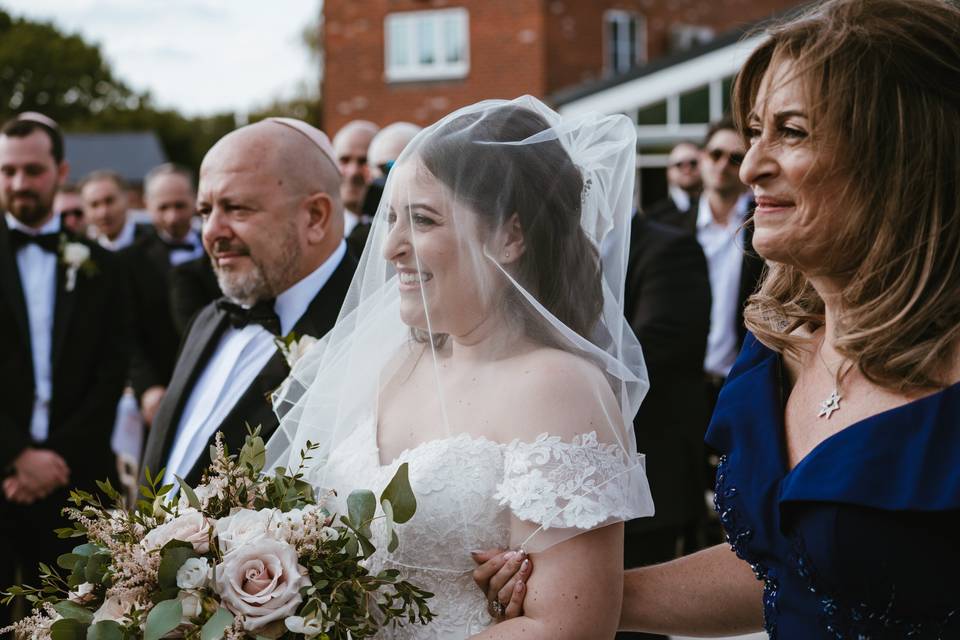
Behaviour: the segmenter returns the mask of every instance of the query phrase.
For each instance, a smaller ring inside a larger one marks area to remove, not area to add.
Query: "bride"
[[[392,567],[436,595],[429,604],[437,617],[432,624],[384,630],[392,638],[612,638],[620,615],[623,521],[653,513],[652,502],[630,424],[647,386],[640,346],[623,320],[622,301],[634,172],[635,134],[630,121],[623,116],[564,119],[531,97],[513,101],[487,101],[455,112],[417,135],[392,170],[360,266],[336,327],[297,363],[285,391],[274,402],[282,424],[268,446],[268,465],[296,466],[307,443],[319,443],[307,464],[306,477],[314,486],[336,488],[341,498],[358,486],[380,492],[401,463],[409,463],[410,482],[418,502],[416,516],[398,528],[400,549],[389,554],[383,530],[373,529],[378,552],[369,560],[373,572]],[[493,618],[507,601],[488,603],[472,582],[470,550],[507,546],[535,555],[536,572],[527,580],[523,616],[492,627]]]

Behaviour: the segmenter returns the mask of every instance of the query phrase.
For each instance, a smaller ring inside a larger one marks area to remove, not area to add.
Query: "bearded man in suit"
[[[200,172],[197,209],[203,220],[203,242],[225,296],[201,309],[189,327],[172,378],[151,428],[142,467],[154,473],[165,467],[164,482],[173,482],[176,475],[195,485],[209,461],[206,452],[220,430],[228,447],[236,452],[242,445],[249,425],[259,426],[265,439],[279,426],[267,396],[289,375],[288,364],[274,342],[277,335],[322,336],[333,326],[356,266],[343,241],[343,213],[340,195],[340,174],[331,144],[323,133],[300,120],[273,118],[236,130],[217,142],[204,159]]]
[[[75,540],[58,540],[52,530],[66,524],[59,514],[68,499],[68,486],[93,490],[94,481],[115,474],[110,436],[128,365],[126,282],[113,254],[66,231],[52,207],[56,189],[67,178],[68,166],[64,158],[63,139],[55,122],[41,114],[26,112],[0,129],[0,198],[5,212],[0,218],[0,332],[5,338],[0,354],[0,465],[3,477],[0,499],[0,546],[7,551],[0,555],[0,584],[5,588],[14,583],[18,566],[24,583],[37,585],[37,562],[52,563],[75,545]],[[0,628],[10,622],[11,609],[0,606]]]

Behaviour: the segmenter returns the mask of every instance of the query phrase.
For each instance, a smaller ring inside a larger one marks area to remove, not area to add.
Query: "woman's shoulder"
[[[510,359],[505,386],[517,409],[517,425],[525,432],[516,434],[521,437],[547,432],[564,437],[609,427],[611,416],[620,416],[613,392],[601,369],[594,363],[584,357],[558,349],[542,347],[522,353]]]

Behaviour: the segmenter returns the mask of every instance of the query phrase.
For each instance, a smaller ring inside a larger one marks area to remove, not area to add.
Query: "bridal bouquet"
[[[148,478],[136,510],[124,510],[121,495],[107,482],[97,483],[113,504],[106,507],[98,496],[74,490],[65,513],[74,525],[57,531],[59,536],[87,539],[57,560],[56,567],[41,565],[41,587],[15,586],[5,593],[5,603],[22,594],[33,606],[32,615],[9,627],[18,637],[60,640],[105,640],[179,638],[202,640],[254,638],[314,638],[328,640],[371,637],[383,626],[429,622],[433,618],[426,601],[433,595],[400,578],[394,569],[371,575],[363,563],[374,551],[369,523],[378,518],[384,519],[391,551],[399,544],[393,525],[409,520],[417,506],[408,481],[406,464],[401,466],[380,497],[381,515],[377,516],[377,499],[371,491],[356,491],[349,495],[347,514],[330,514],[323,504],[331,494],[318,495],[299,473],[278,468],[272,476],[261,475],[265,459],[264,442],[256,432],[249,435],[239,455],[230,455],[218,434],[204,482],[193,490],[180,479],[181,494],[176,502],[169,498],[173,485],[157,486],[164,472]],[[314,446],[309,444],[300,456],[305,462]]]

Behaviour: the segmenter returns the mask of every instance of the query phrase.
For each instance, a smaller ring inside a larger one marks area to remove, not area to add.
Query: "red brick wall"
[[[384,125],[400,119],[426,125],[457,108],[487,98],[511,98],[526,93],[542,96],[546,93],[542,0],[338,0],[326,0],[324,4],[325,77],[323,84],[324,129],[333,134],[346,122],[360,117]],[[465,78],[451,81],[387,83],[384,78],[384,19],[387,13],[462,6],[469,11],[470,46],[470,70]]]
[[[363,118],[383,125],[402,119],[426,125],[455,109],[486,98],[510,98],[527,93],[543,98],[561,89],[603,76],[603,13],[609,9],[625,9],[643,14],[646,20],[648,61],[669,53],[670,24],[677,23],[712,27],[717,35],[743,24],[753,23],[777,11],[799,4],[796,0],[324,0],[325,77],[323,84],[324,129],[332,134],[348,120]],[[463,6],[469,11],[470,39],[470,71],[465,78],[451,81],[387,83],[384,78],[384,19],[387,13]]]
[[[676,23],[711,27],[719,35],[741,25],[755,22],[776,12],[799,4],[799,0],[544,0],[547,38],[547,79],[548,93],[602,77],[604,73],[604,38],[603,15],[609,9],[621,9],[643,15],[646,22],[647,44],[647,61],[669,54],[671,24]]]

